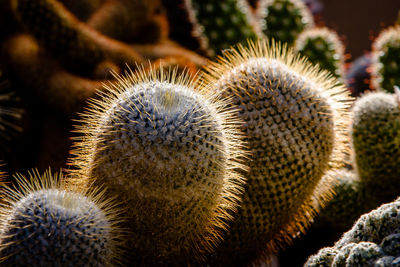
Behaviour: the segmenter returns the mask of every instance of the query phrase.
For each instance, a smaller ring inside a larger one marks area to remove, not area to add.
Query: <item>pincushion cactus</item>
[[[223,242],[218,248],[215,256],[217,264],[227,260],[231,264],[246,264],[261,252],[273,250],[292,238],[298,231],[302,231],[317,207],[311,202],[313,192],[321,178],[329,168],[339,162],[344,148],[345,131],[348,123],[347,108],[350,103],[350,98],[345,88],[337,83],[335,79],[329,78],[326,72],[322,72],[294,54],[292,50],[288,50],[275,43],[271,45],[265,41],[250,43],[250,49],[240,45],[237,49],[225,54],[218,63],[212,63],[204,77],[222,96],[233,98],[233,106],[240,107],[236,114],[246,122],[243,128],[252,156],[249,162],[250,172],[246,175],[247,181],[241,206]],[[331,188],[325,184],[320,184],[318,199],[323,200],[329,193]]]
[[[356,101],[353,110],[351,132],[354,150],[356,167],[361,180],[365,187],[371,188],[371,194],[382,203],[393,200],[398,194],[398,189],[400,185],[398,164],[396,160],[400,157],[400,149],[399,145],[400,139],[400,110],[398,101],[396,95],[382,92],[368,93]]]
[[[118,262],[119,246],[123,243],[119,239],[122,233],[117,226],[118,222],[116,218],[118,214],[116,207],[110,199],[103,199],[101,191],[88,191],[84,190],[76,191],[67,190],[65,183],[60,175],[52,176],[49,172],[42,176],[34,173],[28,178],[19,175],[15,176],[18,185],[11,187],[7,187],[2,191],[3,204],[0,210],[0,260],[4,266],[109,266]]]
[[[400,252],[399,248],[400,214],[400,198],[393,202],[385,204],[374,210],[361,216],[350,230],[344,234],[342,238],[331,248],[324,248],[317,254],[310,257],[304,266],[311,267],[321,266],[321,262],[326,263],[322,266],[342,267],[349,266],[397,266],[399,263]]]
[[[400,79],[398,74],[400,70],[399,66],[400,62],[399,58],[400,54],[400,26],[396,25],[396,26],[383,30],[375,40],[372,46],[373,50],[372,53],[372,62],[371,69],[372,73],[371,82],[371,86],[378,90],[383,90],[389,92],[393,92],[393,85],[400,85]]]
[[[189,17],[194,27],[192,34],[200,39],[202,48],[207,51],[210,56],[217,54],[223,49],[227,49],[232,45],[237,43],[246,41],[246,39],[255,39],[262,36],[261,30],[258,24],[252,16],[248,3],[244,0],[239,0],[215,1],[209,0],[205,1],[191,0],[185,0],[185,6]]]
[[[260,17],[263,27],[263,31],[266,36],[289,44],[293,44],[297,36],[304,30],[313,26],[314,24],[312,15],[304,3],[300,0],[262,0],[259,5],[258,13],[258,17]]]
[[[332,75],[344,82],[344,47],[339,37],[336,32],[324,27],[322,28],[311,28],[304,31],[297,37],[294,46],[295,51],[300,53],[308,58],[313,64],[318,64],[323,69],[330,71]]]
[[[79,173],[95,184],[106,184],[108,195],[118,195],[120,200],[126,204],[127,227],[132,230],[130,255],[138,255],[133,260],[137,265],[184,264],[190,259],[199,258],[201,253],[209,249],[218,239],[218,233],[230,216],[228,212],[235,208],[239,193],[242,189],[242,177],[234,169],[239,168],[246,168],[239,163],[239,158],[243,155],[238,127],[239,121],[232,115],[233,111],[224,110],[227,104],[225,100],[218,100],[213,92],[206,88],[194,90],[198,85],[197,81],[184,74],[178,75],[174,71],[166,74],[162,69],[146,75],[143,71],[124,77],[118,77],[119,83],[111,85],[103,96],[103,100],[93,102],[93,107],[84,115],[83,125],[78,131],[86,134],[77,144],[76,159],[73,163],[77,168]],[[79,179],[76,183],[87,182]]]

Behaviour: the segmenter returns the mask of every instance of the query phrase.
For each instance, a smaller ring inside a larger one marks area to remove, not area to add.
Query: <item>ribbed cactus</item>
[[[228,0],[224,1],[202,0],[185,0],[185,5],[190,19],[194,27],[192,34],[200,39],[202,48],[211,56],[220,53],[221,50],[226,49],[235,44],[240,42],[244,42],[248,39],[256,39],[261,36],[261,29],[252,16],[248,3],[244,0]]]
[[[49,172],[42,176],[32,172],[28,178],[19,175],[15,176],[17,183],[14,187],[7,187],[2,191],[3,202],[0,212],[0,259],[2,266],[109,266],[119,261],[119,248],[122,244],[120,238],[122,233],[117,226],[117,219],[118,213],[116,207],[110,199],[104,199],[100,191],[84,192],[87,190],[75,191],[67,190],[61,174],[53,176]]]
[[[380,33],[373,43],[372,48],[372,61],[371,72],[372,70],[371,84],[375,89],[382,90],[389,92],[393,92],[393,85],[400,85],[400,76],[398,75],[400,71],[400,26],[396,26],[387,28]]]
[[[140,72],[124,77],[119,77],[119,83],[111,85],[101,101],[92,102],[94,106],[84,116],[84,124],[78,131],[86,134],[77,145],[75,165],[81,174],[96,184],[106,184],[108,195],[117,195],[126,207],[127,226],[132,232],[130,257],[134,256],[131,262],[138,265],[185,265],[187,261],[196,259],[214,243],[218,240],[218,233],[230,217],[228,212],[235,208],[239,192],[242,192],[242,179],[234,168],[244,168],[238,161],[242,154],[240,135],[237,128],[238,120],[232,115],[233,111],[226,111],[226,101],[216,99],[215,93],[208,89],[195,89],[198,85],[197,81],[183,74],[178,76],[175,71],[167,73],[161,71],[148,74]]]
[[[300,0],[262,0],[259,5],[258,14],[261,20],[263,27],[263,31],[266,36],[289,44],[293,44],[297,36],[304,30],[314,25],[314,21],[312,15],[304,3]]]
[[[375,210],[361,216],[354,225],[333,247],[321,249],[318,254],[311,256],[305,264],[304,267],[331,266],[339,267],[356,266],[397,266],[400,262],[400,233],[400,198],[393,202],[383,205]]]
[[[400,139],[400,112],[398,96],[388,93],[379,92],[366,94],[356,101],[353,110],[351,132],[354,150],[356,167],[360,178],[365,187],[371,188],[371,194],[377,198],[380,203],[391,201],[399,194],[400,180],[399,164],[396,160],[400,158],[400,149],[399,145]]]
[[[136,52],[127,45],[116,41],[100,34],[81,22],[60,3],[56,0],[11,0],[12,8],[18,20],[24,27],[30,33],[45,47],[47,52],[61,62],[64,67],[73,72],[86,75],[91,74],[96,66],[106,60],[109,60],[123,67],[128,63],[133,66],[138,61],[139,63],[142,59]]]
[[[294,46],[294,50],[307,57],[312,64],[318,64],[322,70],[323,69],[330,71],[335,77],[344,82],[344,47],[339,37],[336,32],[325,27],[320,28],[311,28],[300,33],[295,42]]]
[[[348,121],[346,109],[351,101],[345,88],[337,84],[336,80],[328,77],[326,72],[322,72],[279,44],[261,41],[249,44],[250,48],[239,46],[237,50],[225,53],[218,63],[211,63],[204,78],[222,95],[233,99],[233,107],[238,107],[237,115],[246,122],[243,128],[252,157],[249,162],[250,172],[245,175],[247,179],[243,201],[229,232],[213,257],[218,264],[226,261],[230,264],[246,264],[260,253],[273,250],[292,238],[298,231],[303,231],[314,211],[313,192],[321,178],[329,168],[340,160],[344,146],[344,136]],[[321,184],[318,193],[318,199],[325,199],[331,188],[325,184]]]

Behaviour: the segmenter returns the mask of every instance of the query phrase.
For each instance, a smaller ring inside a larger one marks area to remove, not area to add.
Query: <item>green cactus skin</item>
[[[225,111],[225,100],[218,100],[213,92],[206,88],[195,90],[197,81],[184,74],[177,75],[176,70],[165,74],[162,69],[148,74],[141,71],[124,78],[118,77],[119,83],[111,86],[102,101],[93,102],[93,107],[84,115],[83,124],[78,130],[86,135],[77,144],[77,149],[74,153],[77,157],[73,165],[77,166],[78,172],[96,184],[105,184],[109,195],[117,194],[126,207],[127,226],[132,232],[130,248],[130,255],[136,255],[131,262],[140,265],[184,265],[190,260],[198,260],[201,254],[210,249],[218,239],[218,233],[230,217],[228,212],[235,209],[238,195],[242,190],[242,177],[234,169],[247,169],[238,162],[242,154],[238,120],[232,115],[233,111]]]
[[[393,86],[400,84],[400,77],[398,74],[400,70],[400,26],[396,25],[398,26],[390,27],[382,31],[379,35],[374,41],[372,45],[372,54],[371,77],[371,86],[378,90],[385,91],[393,93]]]
[[[398,189],[400,185],[398,164],[397,159],[400,158],[400,149],[399,145],[400,139],[400,110],[398,101],[396,96],[392,94],[380,92],[373,92],[365,95],[356,101],[353,109],[352,116],[351,134],[354,151],[355,162],[358,174],[364,186],[371,189],[369,195],[374,197],[379,201],[376,205],[393,200],[398,194]]]
[[[248,48],[239,45],[238,49],[224,55],[219,62],[210,64],[204,79],[225,97],[231,97],[235,107],[239,107],[238,116],[246,122],[243,128],[252,157],[249,162],[250,172],[246,175],[247,181],[241,206],[227,235],[215,254],[217,264],[228,260],[232,264],[244,265],[264,251],[276,250],[282,243],[289,242],[297,232],[303,231],[316,208],[312,202],[312,194],[321,178],[329,168],[339,162],[344,148],[345,131],[348,124],[347,108],[351,101],[345,88],[337,83],[335,79],[327,77],[327,73],[313,66],[278,44],[261,41],[254,43],[250,43]],[[329,193],[331,188],[322,184],[319,189],[319,197]]]
[[[79,21],[61,4],[55,0],[12,0],[11,5],[16,17],[19,21],[46,49],[46,51],[62,63],[65,68],[78,74],[87,75],[92,73],[94,68],[100,63],[106,60],[110,60],[124,68],[128,64],[135,67],[136,62],[141,62],[142,58],[132,49],[127,45],[121,43],[102,35]]]
[[[313,26],[314,22],[312,15],[305,4],[300,0],[262,0],[259,5],[259,8],[257,12],[262,24],[264,34],[269,38],[273,38],[282,42],[285,42],[292,46],[297,36],[304,30]]]
[[[321,28],[311,28],[303,31],[297,38],[294,45],[294,50],[307,57],[312,64],[318,64],[322,70],[323,69],[330,71],[332,75],[339,79],[343,82],[345,70],[344,65],[344,46],[336,32],[325,27]]]
[[[101,191],[72,191],[68,189],[61,175],[52,176],[49,172],[42,176],[33,172],[28,179],[23,176],[15,176],[18,185],[11,187],[6,187],[2,194],[4,202],[0,210],[0,261],[3,266],[111,266],[117,263],[119,251],[121,232],[116,226],[118,213],[115,205],[109,200],[103,199]]]
[[[400,262],[400,198],[390,203],[385,204],[374,210],[361,216],[350,230],[344,234],[340,240],[331,248],[324,248],[316,255],[310,257],[304,266],[309,267],[320,266],[315,263],[322,262],[332,262],[323,266],[331,267],[366,266],[397,266]],[[329,254],[326,251],[334,252]]]
[[[185,4],[190,20],[194,26],[193,35],[199,38],[201,47],[204,50],[211,56],[215,55],[237,43],[246,41],[248,39],[256,39],[262,35],[261,30],[253,17],[252,17],[250,8],[248,4],[245,0],[227,0],[223,1],[203,0],[185,0]]]

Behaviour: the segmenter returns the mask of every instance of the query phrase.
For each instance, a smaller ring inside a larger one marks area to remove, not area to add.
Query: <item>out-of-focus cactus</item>
[[[399,74],[400,70],[400,26],[396,26],[390,27],[382,31],[373,43],[372,48],[372,59],[371,72],[372,70],[371,85],[372,87],[378,90],[383,90],[389,92],[393,92],[393,86],[400,84],[400,78]]]
[[[352,62],[347,70],[346,75],[346,83],[349,89],[352,93],[352,97],[357,97],[366,91],[370,90],[371,76],[371,53],[367,53],[357,58]]]
[[[344,58],[344,47],[339,37],[336,32],[324,27],[322,28],[311,28],[304,31],[297,37],[294,46],[294,50],[307,57],[311,63],[319,65],[321,69],[329,70],[333,76],[344,82],[345,61]]]
[[[258,15],[257,15],[261,20],[263,31],[266,36],[292,45],[299,34],[304,30],[313,26],[314,22],[312,15],[305,4],[300,0],[262,0],[259,6]]]
[[[117,225],[118,210],[111,200],[103,198],[103,192],[96,190],[89,191],[85,190],[72,191],[68,189],[61,175],[52,176],[49,172],[41,176],[34,172],[27,178],[23,176],[14,176],[17,182],[15,186],[5,187],[2,192],[2,206],[0,210],[0,260],[4,266],[109,266],[119,261],[119,251],[122,244],[121,233]]]
[[[142,71],[125,77],[118,77],[119,82],[110,86],[101,101],[93,101],[91,109],[84,116],[83,125],[77,130],[85,135],[77,144],[76,159],[72,162],[78,169],[76,177],[85,176],[87,180],[77,180],[77,184],[89,182],[106,185],[108,195],[117,195],[126,207],[127,226],[131,231],[130,256],[135,265],[184,265],[190,260],[198,260],[201,254],[210,249],[214,243],[218,241],[219,232],[230,218],[229,211],[235,210],[237,200],[242,189],[242,178],[235,169],[246,169],[239,162],[239,158],[243,156],[241,138],[238,128],[239,120],[232,115],[234,111],[225,109],[229,100],[218,100],[216,94],[207,88],[200,89],[197,81],[184,74],[178,76],[174,70],[167,74],[161,70],[146,74]]]
[[[339,267],[356,266],[397,266],[400,262],[400,251],[399,247],[400,235],[400,198],[390,203],[385,204],[374,210],[361,216],[350,230],[343,235],[342,237],[333,247],[321,249],[318,254],[311,256],[305,264],[304,267],[331,266]]]
[[[247,264],[266,251],[271,252],[292,239],[294,235],[305,228],[320,203],[313,202],[313,193],[321,178],[331,166],[336,166],[343,154],[345,133],[348,122],[347,109],[351,101],[345,88],[327,74],[300,58],[291,50],[287,51],[286,47],[279,44],[261,41],[250,44],[248,49],[241,46],[223,55],[217,63],[211,63],[204,78],[222,95],[233,99],[233,107],[238,107],[237,115],[245,121],[243,128],[252,156],[249,162],[250,172],[245,175],[247,179],[246,189],[241,206],[223,242],[212,256],[217,264]],[[330,193],[331,188],[330,183],[320,183],[317,200],[323,201]]]

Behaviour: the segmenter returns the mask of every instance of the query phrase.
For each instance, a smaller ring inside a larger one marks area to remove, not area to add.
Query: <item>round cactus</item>
[[[398,178],[400,174],[397,161],[400,157],[400,149],[399,145],[400,139],[400,112],[399,103],[395,95],[381,92],[373,92],[365,95],[356,101],[353,110],[351,132],[354,150],[356,167],[360,178],[365,187],[371,188],[371,194],[380,202],[378,204],[393,200],[399,193],[400,180]]]
[[[194,259],[209,248],[218,238],[218,233],[230,216],[228,212],[235,208],[238,195],[242,190],[242,178],[234,169],[243,167],[238,160],[242,153],[238,121],[233,115],[233,111],[224,110],[227,104],[225,100],[218,100],[213,92],[206,88],[194,90],[198,85],[197,81],[184,74],[177,75],[175,71],[167,74],[161,70],[146,74],[142,71],[126,77],[118,77],[119,83],[112,85],[104,96],[104,100],[94,102],[94,106],[84,117],[84,123],[79,131],[86,134],[77,145],[75,164],[81,174],[96,184],[105,184],[110,195],[117,194],[126,207],[127,225],[132,231],[131,255],[138,254],[141,258],[137,265],[184,264],[190,259]]]
[[[400,84],[400,78],[398,74],[400,70],[400,26],[396,26],[383,30],[375,40],[372,45],[373,51],[372,50],[371,81],[371,86],[378,90],[383,90],[389,92],[393,92],[393,86]]]
[[[217,1],[209,0],[205,1],[191,0],[185,0],[185,4],[188,15],[191,21],[194,26],[192,35],[200,39],[202,48],[207,51],[210,56],[220,53],[223,49],[227,49],[231,46],[237,43],[246,41],[246,39],[256,39],[262,35],[260,28],[252,16],[250,8],[246,0],[237,0]]]
[[[261,41],[249,44],[249,49],[240,45],[237,49],[225,54],[218,63],[212,63],[204,77],[222,96],[233,98],[233,107],[238,107],[237,115],[245,121],[243,128],[252,157],[249,162],[250,172],[246,175],[247,181],[241,206],[238,213],[216,256],[216,262],[229,261],[244,264],[261,252],[274,250],[281,244],[290,240],[298,231],[302,231],[316,208],[312,201],[330,193],[331,186],[320,184],[317,198],[313,198],[313,192],[321,178],[329,168],[339,162],[343,154],[345,133],[348,122],[346,109],[351,101],[345,88],[337,83],[335,79],[328,77],[327,73],[316,68],[278,44]]]
[[[118,214],[116,207],[112,202],[101,197],[103,192],[97,190],[84,192],[67,190],[61,175],[52,176],[49,172],[42,176],[34,173],[28,178],[19,175],[15,176],[18,185],[11,187],[6,187],[2,194],[4,203],[0,210],[0,261],[7,266],[109,266],[118,262],[121,231],[116,226],[118,222],[116,218]]]
[[[340,240],[331,248],[324,248],[317,254],[310,257],[304,266],[307,267],[321,266],[317,263],[325,263],[323,266],[341,267],[352,266],[397,266],[400,262],[400,247],[399,243],[400,237],[399,233],[400,229],[400,198],[393,202],[383,205],[375,210],[361,216],[350,230],[344,234]]]
[[[312,15],[305,4],[300,0],[262,0],[259,6],[258,13],[258,17],[260,17],[263,31],[266,36],[289,44],[293,44],[297,36],[304,30],[314,25],[314,23]]]
[[[296,51],[307,57],[312,64],[318,64],[322,70],[323,69],[330,71],[334,77],[344,81],[344,47],[339,37],[336,32],[325,27],[321,28],[313,28],[303,31],[297,38],[295,42],[294,49]]]

